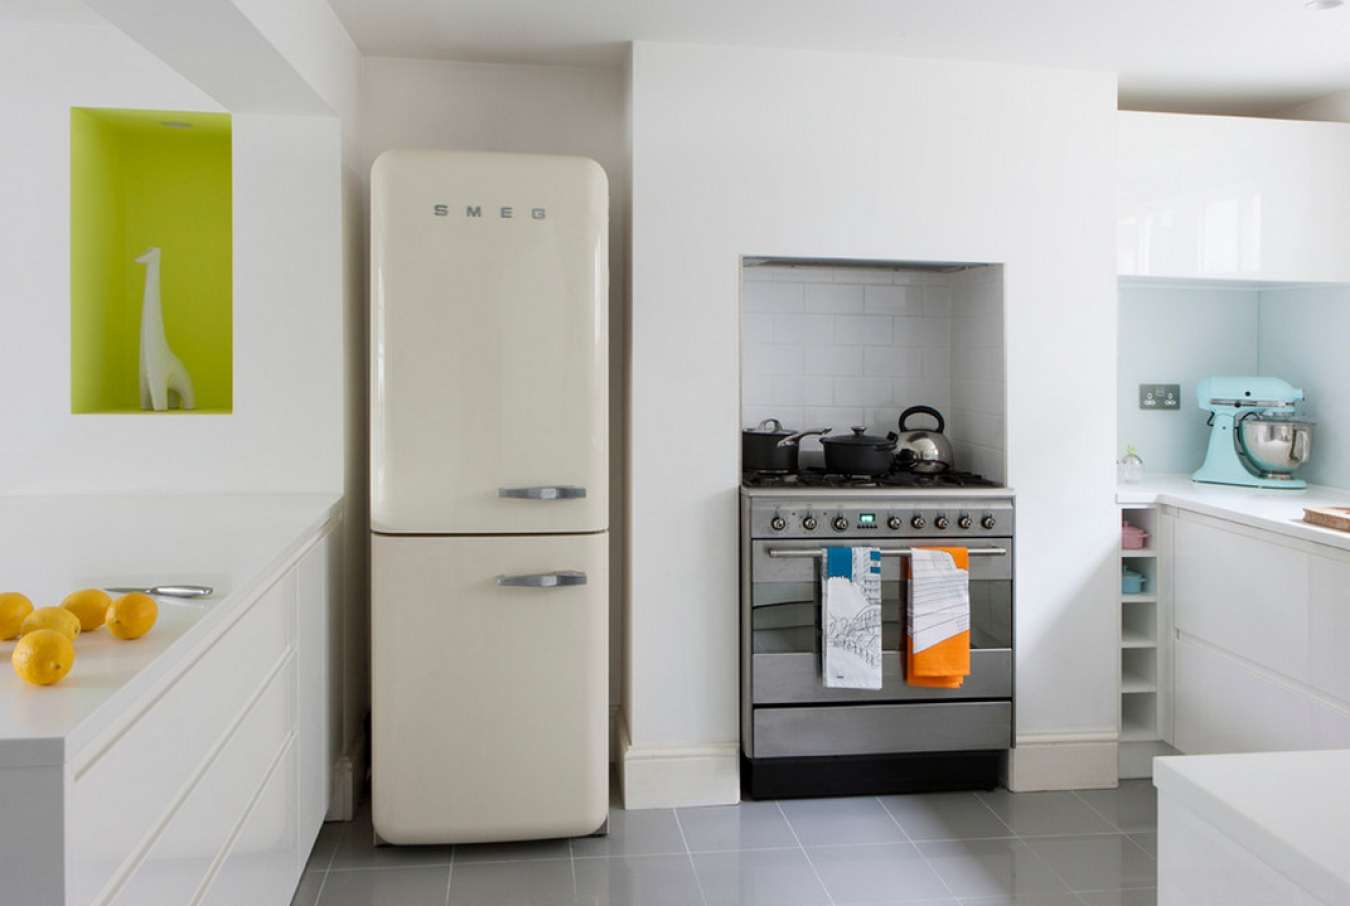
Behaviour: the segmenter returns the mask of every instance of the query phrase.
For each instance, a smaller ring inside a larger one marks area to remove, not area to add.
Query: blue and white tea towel
[[[829,688],[881,689],[882,685],[882,651],[880,597],[880,551],[873,547],[829,547],[822,582],[822,676],[824,685]]]

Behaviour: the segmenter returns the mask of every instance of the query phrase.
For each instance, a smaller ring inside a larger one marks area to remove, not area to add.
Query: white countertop
[[[341,509],[338,495],[300,494],[288,495],[0,496],[0,590],[24,592],[38,606],[56,604],[69,592],[83,587],[188,583],[214,586],[215,596],[195,604],[159,598],[159,619],[152,632],[138,640],[122,643],[101,630],[76,639],[76,662],[68,677],[53,687],[33,687],[21,682],[8,665],[15,641],[0,642],[0,767],[57,763],[68,760],[127,708],[196,651],[231,614],[257,597],[262,582],[299,552]]]
[[[1172,797],[1326,903],[1350,903],[1350,797],[1350,750],[1165,757],[1154,759],[1154,782],[1163,797]]]
[[[1304,507],[1350,506],[1350,491],[1313,485],[1301,490],[1266,489],[1199,483],[1192,481],[1189,475],[1146,475],[1141,482],[1117,485],[1117,504],[1153,505],[1164,504],[1272,531],[1303,540],[1350,550],[1350,533],[1308,524],[1302,521]]]

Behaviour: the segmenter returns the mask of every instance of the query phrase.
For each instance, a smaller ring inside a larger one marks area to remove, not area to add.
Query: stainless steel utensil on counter
[[[1236,439],[1239,450],[1255,468],[1268,476],[1290,475],[1310,459],[1313,423],[1301,420],[1258,415],[1247,415],[1238,421]]]
[[[122,594],[129,593],[141,593],[156,596],[171,597],[189,599],[200,599],[210,597],[214,592],[214,588],[210,586],[198,585],[162,585],[149,587],[107,587],[106,591]]]
[[[916,405],[908,408],[899,416],[898,433],[889,435],[896,439],[896,458],[901,468],[914,472],[932,474],[947,470],[954,466],[954,454],[950,441],[944,436],[945,420],[938,410],[930,406]],[[912,429],[908,427],[908,418],[918,414],[930,415],[936,422],[936,429]]]

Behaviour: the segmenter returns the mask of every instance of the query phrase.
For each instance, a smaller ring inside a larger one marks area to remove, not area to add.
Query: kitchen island
[[[319,495],[10,496],[0,500],[0,586],[27,594],[37,606],[53,604],[77,587],[190,583],[214,586],[214,596],[196,603],[159,598],[159,622],[145,638],[122,643],[101,630],[77,638],[75,666],[63,682],[51,687],[28,687],[5,667],[0,677],[0,868],[7,899],[37,906],[74,904],[284,901],[298,876],[327,809],[328,779],[335,749],[329,695],[331,628],[336,624],[339,496]],[[16,642],[0,642],[0,653],[8,657]]]

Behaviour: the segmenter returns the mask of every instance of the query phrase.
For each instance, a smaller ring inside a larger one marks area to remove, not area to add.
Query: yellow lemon
[[[7,640],[15,638],[20,635],[23,621],[33,610],[32,602],[24,595],[16,592],[0,593],[0,639]]]
[[[50,685],[58,682],[65,677],[73,665],[75,658],[74,646],[69,638],[60,632],[52,629],[37,629],[25,634],[16,646],[11,658],[13,669],[25,681],[34,685]]]
[[[79,620],[83,632],[95,631],[103,625],[112,599],[107,593],[100,589],[88,588],[68,594],[60,605],[75,615]]]
[[[147,633],[157,621],[157,605],[152,597],[139,593],[130,593],[114,600],[107,610],[106,617],[106,625],[109,632],[119,639],[130,640],[139,638]]]
[[[21,623],[21,634],[25,635],[41,629],[50,629],[59,632],[72,641],[78,636],[81,630],[80,620],[71,612],[61,607],[49,606],[35,609]]]

